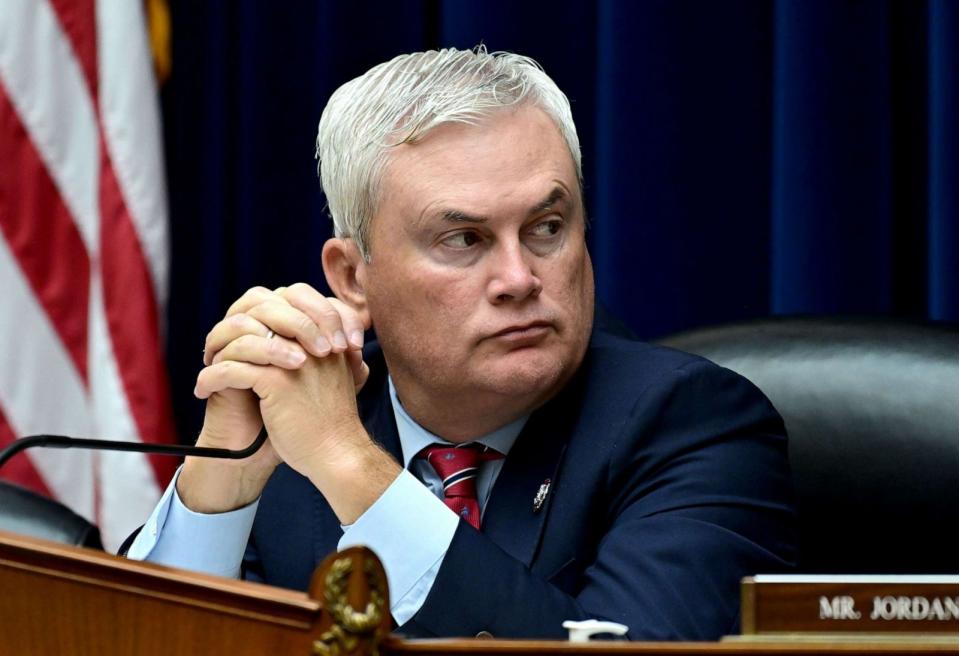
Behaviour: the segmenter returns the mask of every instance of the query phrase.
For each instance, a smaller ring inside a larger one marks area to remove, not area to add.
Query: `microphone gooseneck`
[[[25,436],[14,441],[0,451],[0,467],[16,454],[26,449],[36,447],[61,448],[82,448],[86,449],[144,453],[174,456],[190,456],[231,459],[242,459],[253,455],[262,447],[269,435],[264,427],[255,440],[246,448],[239,450],[181,445],[174,445],[81,438],[45,434]]]

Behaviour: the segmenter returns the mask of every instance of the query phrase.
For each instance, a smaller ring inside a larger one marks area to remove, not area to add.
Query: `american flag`
[[[156,77],[151,58],[144,4],[135,0],[0,0],[0,445],[26,434],[49,433],[123,440],[173,441],[174,433],[162,349],[161,320],[166,294],[168,261],[167,212]],[[106,547],[113,548],[148,516],[176,463],[138,454],[33,449],[7,463],[0,475],[59,499],[100,526]]]

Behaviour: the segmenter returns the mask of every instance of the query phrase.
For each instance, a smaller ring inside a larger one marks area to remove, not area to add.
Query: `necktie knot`
[[[455,446],[432,445],[423,449],[417,456],[427,460],[441,479],[444,492],[444,503],[475,527],[479,529],[479,511],[476,487],[476,477],[483,462],[504,458],[499,452],[477,443],[472,443]]]

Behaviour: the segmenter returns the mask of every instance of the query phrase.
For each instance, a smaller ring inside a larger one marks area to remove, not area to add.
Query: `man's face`
[[[435,129],[418,144],[396,147],[385,172],[378,209],[371,224],[370,261],[356,272],[365,292],[372,321],[403,403],[427,428],[445,430],[449,439],[470,439],[470,415],[485,416],[484,432],[523,415],[553,396],[580,365],[592,325],[594,287],[591,264],[584,242],[584,209],[571,156],[555,124],[538,108],[525,106],[500,112],[474,126],[450,124]]]

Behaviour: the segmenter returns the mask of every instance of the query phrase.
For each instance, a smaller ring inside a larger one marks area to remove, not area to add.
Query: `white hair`
[[[488,53],[484,45],[471,50],[447,49],[402,55],[372,68],[363,75],[344,84],[332,95],[320,119],[316,146],[319,174],[337,237],[354,239],[363,257],[369,260],[370,224],[377,205],[380,182],[392,147],[414,143],[436,127],[446,123],[476,124],[497,109],[531,103],[543,110],[555,122],[570,151],[578,179],[582,185],[581,152],[568,99],[537,63],[528,57],[502,52]]]

